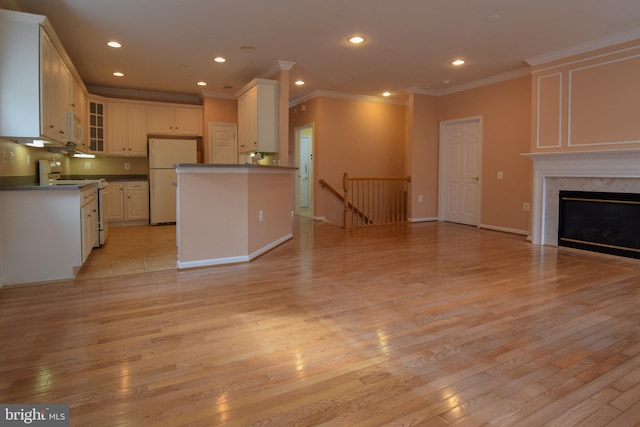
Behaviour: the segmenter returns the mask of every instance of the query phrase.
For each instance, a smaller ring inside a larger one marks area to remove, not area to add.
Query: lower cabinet
[[[42,282],[71,279],[75,277],[90,253],[98,236],[97,195],[96,184],[89,184],[81,188],[77,185],[41,186],[27,186],[23,189],[8,187],[0,187],[0,286],[14,284]]]
[[[82,262],[85,262],[93,247],[98,246],[99,232],[99,226],[97,194],[97,188],[95,185],[90,188],[80,192],[81,208],[80,216],[81,220],[81,231]]]
[[[149,216],[149,189],[147,181],[125,181],[123,182],[110,182],[109,185],[111,189],[110,199],[106,204],[109,208],[105,215],[106,219],[111,222],[126,221],[135,221],[140,224],[148,222]]]

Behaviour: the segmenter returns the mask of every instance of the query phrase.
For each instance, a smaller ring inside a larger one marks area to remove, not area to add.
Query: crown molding
[[[525,59],[526,62],[531,66],[535,66],[546,63],[585,53],[592,51],[635,40],[640,39],[640,28],[616,34],[584,43]]]
[[[141,100],[189,104],[198,105],[203,105],[200,96],[183,94],[157,92],[129,89],[113,88],[94,86],[87,86],[88,93],[102,96],[116,98],[121,98]]]
[[[292,69],[296,64],[296,62],[282,60],[278,60],[275,64],[266,70],[262,73],[261,73],[259,77],[264,78],[269,78],[275,74],[280,71],[287,71]]]
[[[531,75],[531,68],[529,67],[520,69],[496,75],[486,78],[455,86],[436,90],[430,91],[432,95],[438,96],[442,96],[477,88],[494,84],[522,77]]]
[[[290,108],[317,97],[323,97],[370,102],[375,102],[396,105],[406,105],[406,100],[395,100],[382,97],[367,95],[363,95],[348,93],[324,90],[316,90],[308,94],[294,100],[289,103],[289,108]]]

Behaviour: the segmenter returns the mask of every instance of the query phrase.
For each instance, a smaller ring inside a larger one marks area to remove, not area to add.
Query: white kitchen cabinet
[[[125,183],[125,201],[124,199],[125,207],[125,217],[129,220],[148,220],[149,216],[149,189],[147,181],[142,181],[136,182],[130,181]]]
[[[137,224],[147,222],[149,218],[149,189],[147,181],[125,181],[123,182],[110,182],[111,193],[110,198],[106,205],[110,207],[105,218],[111,222],[126,221],[128,225],[133,221]]]
[[[105,219],[108,221],[118,221],[124,220],[124,182],[109,182],[109,187],[111,190],[106,196],[105,205],[107,209],[105,213]]]
[[[89,231],[89,223],[94,220],[92,202],[90,198],[85,199],[82,194],[85,190],[96,191],[96,184],[90,184],[81,188],[77,186],[29,187],[25,189],[9,189],[5,188],[0,190],[0,260],[2,267],[0,274],[0,285],[71,279],[76,275],[93,246],[89,241],[95,241],[97,234],[97,224],[92,226],[94,230]]]
[[[69,104],[69,90],[70,75],[76,78],[81,91],[86,91],[77,73],[51,25],[45,16],[0,9],[0,63],[2,67],[0,82],[0,136],[8,139],[29,142],[35,139],[47,140],[58,145],[65,145],[67,141],[66,132],[66,111]]]
[[[106,111],[107,137],[106,142],[107,154],[117,156],[128,156],[147,157],[147,106],[144,104],[121,102],[108,101]]]
[[[202,108],[198,106],[191,107],[187,106],[163,106],[154,104],[148,106],[148,125],[147,129],[149,134],[176,135],[185,135],[202,136]]]
[[[41,35],[41,60],[42,102],[41,127],[43,135],[63,144],[67,143],[66,130],[66,112],[69,102],[69,72],[55,47],[46,33],[42,30]]]
[[[276,153],[278,149],[278,82],[273,80],[255,79],[237,93],[238,99],[238,153],[257,152]]]
[[[94,246],[99,246],[98,243],[99,236],[97,190],[97,184],[92,184],[90,188],[82,189],[80,193],[81,213],[81,222],[82,262],[84,263],[92,250]]]
[[[97,99],[89,98],[88,103],[88,128],[89,132],[88,139],[88,149],[90,153],[97,154],[107,154],[107,148],[105,142],[105,131],[106,123],[105,119],[106,107],[106,103]]]

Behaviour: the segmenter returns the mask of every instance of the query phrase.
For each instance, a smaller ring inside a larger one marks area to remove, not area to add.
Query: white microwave
[[[73,111],[67,111],[67,142],[73,143],[78,146],[82,146],[83,136],[83,129],[82,122],[79,116]]]

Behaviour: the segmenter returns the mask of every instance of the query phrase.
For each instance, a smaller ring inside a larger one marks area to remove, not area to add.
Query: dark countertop
[[[8,177],[0,177],[0,191],[44,190],[54,190],[79,189],[92,183],[82,184],[70,184],[51,186],[41,186],[38,181],[37,177],[33,176],[12,176]],[[73,179],[77,180],[90,179],[99,179],[103,178],[110,182],[141,181],[148,181],[148,175],[66,175],[61,179]]]
[[[0,185],[0,191],[28,191],[32,190],[45,191],[77,190],[96,184],[95,182],[90,182],[85,184],[70,184],[48,185],[31,184],[13,185]]]
[[[196,168],[205,169],[226,168],[249,169],[261,169],[284,170],[297,170],[297,167],[281,166],[276,166],[253,164],[201,164],[203,163],[191,164],[180,163],[175,165],[177,169],[178,168]]]
[[[109,182],[124,181],[148,181],[148,175],[70,175],[63,178],[64,179],[101,179],[103,178]]]

